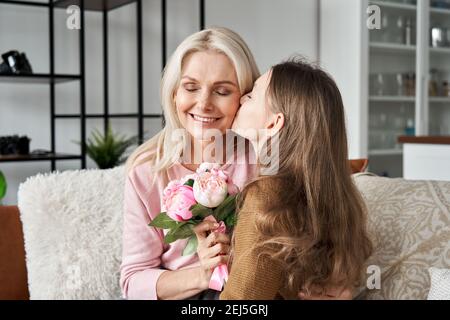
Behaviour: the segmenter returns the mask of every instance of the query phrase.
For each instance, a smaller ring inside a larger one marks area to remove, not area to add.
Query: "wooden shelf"
[[[450,136],[401,136],[399,137],[398,138],[398,142],[401,143],[405,143],[424,144],[443,144],[450,145]]]
[[[369,99],[370,102],[407,102],[411,103],[415,102],[415,97],[411,96],[370,96]]]
[[[370,150],[369,152],[369,156],[380,156],[397,155],[401,155],[403,154],[403,150],[401,149],[378,149],[374,150]]]
[[[85,0],[85,10],[92,11],[109,11],[131,3],[136,2],[136,0]],[[82,1],[78,0],[54,0],[55,7],[66,8],[71,5],[75,5],[80,6]]]
[[[57,74],[59,75],[39,74],[27,74],[29,75],[23,74],[0,74],[0,82],[5,83],[22,83],[43,84],[56,83],[60,83],[79,80],[81,78],[79,75]]]
[[[0,162],[17,162],[17,161],[21,162],[26,161],[36,161],[59,160],[74,160],[81,159],[80,155],[67,154],[61,153],[50,153],[52,154],[42,155],[36,155],[32,154],[26,155],[0,155]]]
[[[413,4],[408,4],[391,2],[383,1],[370,1],[370,4],[373,5],[377,5],[381,7],[393,9],[403,10],[410,11],[415,11],[417,10],[417,6]]]

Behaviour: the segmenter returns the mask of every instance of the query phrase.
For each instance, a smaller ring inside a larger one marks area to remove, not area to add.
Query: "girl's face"
[[[253,137],[248,134],[253,131],[247,129],[268,129],[273,121],[273,114],[270,109],[266,94],[270,81],[271,74],[270,70],[256,80],[252,91],[241,98],[241,106],[236,116],[232,127],[234,131],[248,139],[253,140]]]
[[[239,108],[240,92],[237,77],[234,66],[226,55],[211,50],[191,53],[185,57],[182,68],[180,84],[175,93],[174,97],[178,116],[182,125],[195,139],[204,140],[204,134],[207,129],[219,129],[224,135],[227,129],[230,129],[237,110]]]

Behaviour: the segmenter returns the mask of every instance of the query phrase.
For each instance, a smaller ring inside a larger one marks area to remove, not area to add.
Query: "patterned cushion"
[[[369,265],[374,265],[379,267],[381,271],[381,284],[380,289],[359,288],[359,299],[415,299],[426,300],[430,289],[430,278],[428,270],[430,267],[441,268],[450,268],[450,182],[424,181],[407,181],[403,179],[393,179],[378,177],[365,173],[354,176],[355,182],[365,199],[369,212],[369,230],[373,238],[375,249],[373,256],[369,260]]]

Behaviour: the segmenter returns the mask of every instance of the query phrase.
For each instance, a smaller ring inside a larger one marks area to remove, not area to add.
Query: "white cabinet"
[[[437,144],[415,143],[404,143],[404,178],[414,180],[429,180],[450,181],[450,144]]]
[[[397,136],[406,134],[427,135],[450,135],[450,92],[448,86],[450,79],[450,0],[386,0],[382,1],[356,0],[321,0],[321,33],[320,62],[335,78],[342,93],[347,114],[350,157],[369,157],[369,170],[377,174],[398,177],[403,175],[403,156],[402,145],[397,142]],[[381,29],[368,30],[367,21],[372,12],[367,11],[370,5],[376,5],[381,11]],[[432,28],[435,35],[432,42]]]

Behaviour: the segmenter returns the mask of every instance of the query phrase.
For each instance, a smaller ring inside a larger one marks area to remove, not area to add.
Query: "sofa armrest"
[[[26,265],[23,233],[18,206],[0,206],[0,300],[28,300],[29,296]]]

